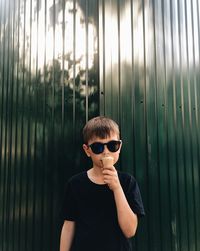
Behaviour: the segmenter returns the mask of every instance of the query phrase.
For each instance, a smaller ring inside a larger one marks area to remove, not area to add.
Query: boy
[[[68,182],[62,210],[62,215],[64,222],[62,229],[60,243],[60,251],[131,251],[131,242],[130,238],[135,234],[138,222],[138,216],[142,216],[145,214],[138,186],[136,180],[130,175],[120,172],[115,169],[114,165],[118,160],[122,144],[118,125],[112,119],[100,116],[88,121],[83,130],[83,139],[84,141],[83,148],[87,156],[91,158],[93,165],[91,169],[74,176]],[[113,158],[113,164],[104,166],[102,162],[102,158],[109,156]]]

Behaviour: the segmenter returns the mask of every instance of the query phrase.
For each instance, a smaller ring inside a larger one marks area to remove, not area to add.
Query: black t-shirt
[[[86,171],[72,177],[67,184],[65,194],[62,210],[62,220],[75,221],[75,234],[72,245],[71,251],[131,251],[131,241],[124,236],[118,224],[116,207],[113,193],[106,184],[99,185],[94,183],[89,179]],[[139,216],[143,216],[145,214],[141,197],[137,182],[136,181],[133,176],[120,172],[118,172],[119,179],[128,202],[133,212]]]

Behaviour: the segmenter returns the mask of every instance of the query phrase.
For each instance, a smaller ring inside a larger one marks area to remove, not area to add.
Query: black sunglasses
[[[115,141],[117,140],[113,140],[106,143],[96,142],[95,142],[87,146],[91,148],[91,149],[94,154],[98,154],[103,153],[105,144],[110,152],[115,152],[119,150],[120,146],[122,141],[121,140]]]

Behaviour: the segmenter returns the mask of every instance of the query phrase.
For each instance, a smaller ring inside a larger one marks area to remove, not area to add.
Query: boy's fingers
[[[103,170],[102,174],[103,172],[103,175],[115,175],[116,174],[115,171],[111,170]]]
[[[112,180],[112,175],[107,174],[105,175],[104,176],[104,180],[107,179],[108,180]]]

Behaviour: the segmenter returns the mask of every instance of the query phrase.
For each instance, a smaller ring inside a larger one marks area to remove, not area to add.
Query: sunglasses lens
[[[107,145],[108,150],[111,152],[115,152],[119,150],[121,143],[121,141],[116,141],[114,140],[107,143],[104,143],[96,142],[90,145],[89,145],[93,153],[98,154],[103,153],[104,149],[104,145]]]
[[[100,143],[96,142],[98,143],[94,143],[90,145],[91,149],[92,149],[93,153],[98,154],[102,153],[104,150],[104,144]]]
[[[115,152],[119,150],[121,142],[122,141],[111,141],[107,143],[108,150],[111,152]]]

